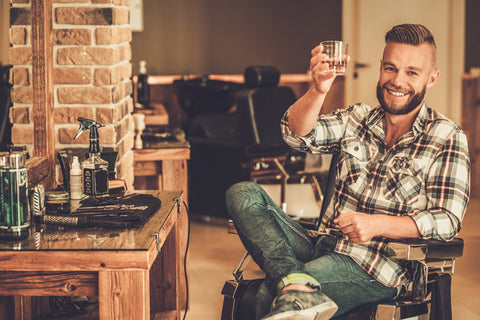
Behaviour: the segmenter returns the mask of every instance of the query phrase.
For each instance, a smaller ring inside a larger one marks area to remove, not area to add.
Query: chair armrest
[[[460,238],[456,238],[451,241],[428,240],[412,239],[401,241],[393,241],[388,244],[388,249],[391,257],[402,260],[426,260],[451,259],[461,257],[463,253],[464,240]]]
[[[393,241],[388,244],[388,250],[390,257],[401,260],[415,260],[419,261],[440,260],[452,259],[461,257],[463,253],[464,242],[462,238],[456,238],[451,241],[427,240],[411,239],[400,241]],[[232,220],[228,220],[228,233],[236,234],[237,232]],[[307,223],[301,224],[308,228]]]

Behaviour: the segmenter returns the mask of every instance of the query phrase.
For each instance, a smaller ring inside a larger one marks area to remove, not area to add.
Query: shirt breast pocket
[[[356,182],[362,171],[365,167],[368,161],[369,157],[369,150],[367,145],[361,141],[357,139],[347,139],[342,140],[341,145],[343,156],[340,177],[343,180],[348,184],[352,184]]]
[[[387,174],[386,188],[384,194],[386,199],[396,199],[397,201],[409,204],[415,202],[422,193],[423,183],[422,177],[419,171],[415,170],[415,169],[412,159],[406,158],[397,158],[389,167]]]

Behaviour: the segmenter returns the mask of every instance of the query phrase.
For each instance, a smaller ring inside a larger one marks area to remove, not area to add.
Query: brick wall
[[[53,32],[52,36],[53,46],[54,118],[56,135],[55,140],[55,150],[68,150],[84,159],[88,148],[88,132],[83,133],[77,140],[73,140],[79,126],[77,119],[80,116],[96,120],[106,126],[99,129],[100,145],[104,151],[118,151],[116,168],[118,177],[126,180],[129,188],[133,187],[133,162],[134,126],[131,114],[133,110],[131,72],[131,32],[129,24],[129,12],[130,0],[53,0]],[[26,145],[29,151],[33,151],[32,87],[32,56],[29,0],[11,0],[10,19],[10,46],[9,56],[12,66],[12,100],[14,104],[10,114],[10,119],[13,124],[12,139],[15,144]],[[57,167],[57,181],[61,182],[61,176]]]

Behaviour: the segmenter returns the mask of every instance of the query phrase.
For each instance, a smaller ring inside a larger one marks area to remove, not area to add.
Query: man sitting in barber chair
[[[226,193],[227,208],[244,245],[254,260],[267,275],[257,294],[257,319],[329,319],[366,303],[394,298],[402,294],[412,280],[412,272],[404,263],[389,257],[386,247],[390,239],[405,239],[414,238],[450,241],[458,234],[469,198],[470,166],[466,136],[459,127],[439,113],[427,107],[424,97],[426,90],[434,85],[440,74],[436,66],[436,46],[432,33],[422,25],[407,24],[393,27],[385,36],[386,43],[381,61],[377,93],[380,106],[375,109],[361,103],[327,115],[319,116],[324,99],[335,77],[334,73],[329,71],[321,45],[313,49],[310,63],[313,85],[284,115],[281,126],[285,141],[294,148],[313,153],[339,153],[334,198],[321,223],[321,229],[337,229],[328,235],[313,236],[283,212],[258,185],[252,182],[243,182],[233,185]]]

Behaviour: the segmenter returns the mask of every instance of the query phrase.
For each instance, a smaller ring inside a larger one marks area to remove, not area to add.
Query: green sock
[[[278,292],[280,293],[283,288],[288,285],[293,284],[302,284],[307,285],[315,289],[319,289],[320,285],[318,281],[314,278],[308,274],[304,273],[291,273],[281,279],[278,285]]]

